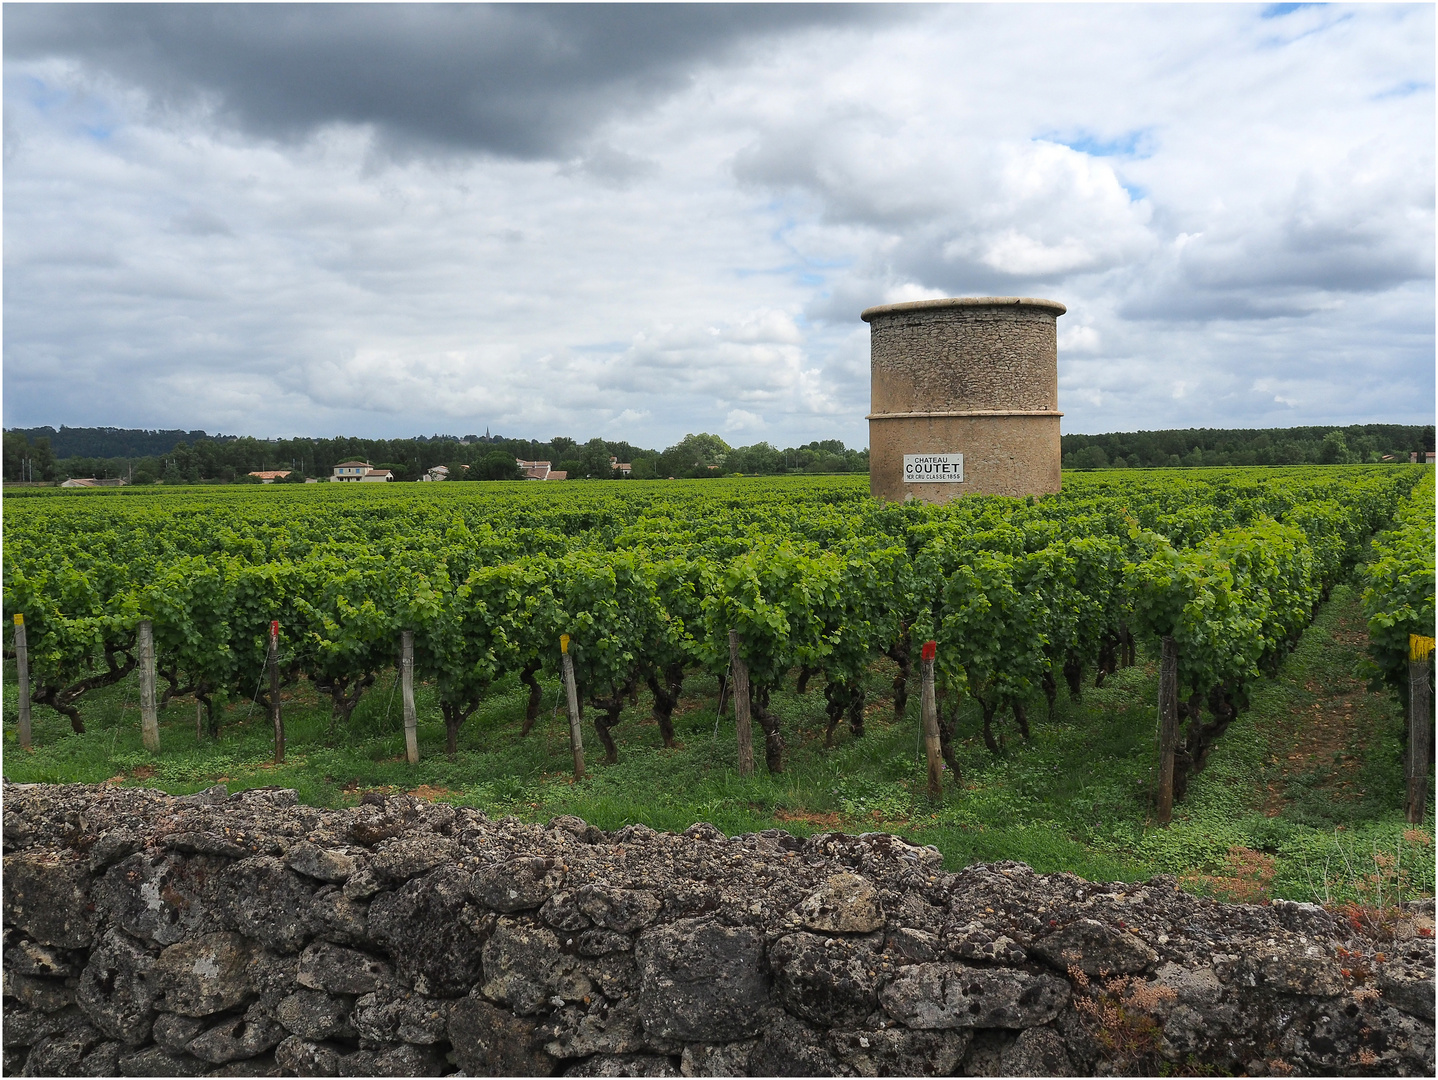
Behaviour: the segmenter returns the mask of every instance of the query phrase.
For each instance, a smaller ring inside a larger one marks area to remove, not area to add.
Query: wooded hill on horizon
[[[847,448],[840,440],[822,440],[781,450],[765,442],[733,448],[716,434],[695,433],[663,451],[597,438],[581,443],[565,436],[543,441],[484,435],[439,435],[393,440],[348,437],[267,439],[193,431],[78,427],[8,428],[4,433],[4,480],[57,481],[72,476],[133,478],[135,482],[187,483],[231,480],[259,469],[291,469],[300,475],[327,477],[338,462],[356,458],[393,471],[398,479],[414,480],[434,465],[449,465],[452,477],[507,478],[506,459],[547,460],[573,477],[605,476],[610,456],[632,465],[633,478],[868,471],[868,451]],[[1255,465],[1350,464],[1408,460],[1410,452],[1434,450],[1434,425],[1338,425],[1259,429],[1179,429],[1062,437],[1063,468],[1177,467]]]

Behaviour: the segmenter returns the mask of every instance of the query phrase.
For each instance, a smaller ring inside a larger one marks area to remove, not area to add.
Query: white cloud
[[[763,416],[746,410],[733,409],[727,414],[724,426],[725,431],[731,433],[746,433],[762,431],[764,424]]]
[[[86,41],[63,5],[6,22],[5,424],[54,423],[389,435],[484,429],[521,436],[598,434],[661,447],[692,431],[758,432],[780,444],[830,437],[865,444],[868,391],[866,306],[951,295],[1038,295],[1060,300],[1060,401],[1066,430],[1431,420],[1433,397],[1434,102],[1431,6],[1305,8],[1273,19],[1252,6],[997,6],[785,12],[754,7],[687,13],[664,57],[621,44],[625,9],[504,10],[489,30],[514,54],[495,60],[492,94],[470,108],[458,15],[351,9],[250,9],[232,48],[205,37],[206,10],[106,9],[107,26],[152,19],[153,64],[137,64],[127,31]],[[394,100],[379,100],[362,83],[337,85],[329,102],[300,95],[315,58],[345,56],[367,56]],[[535,40],[564,43],[573,68],[546,83],[530,70]],[[263,32],[269,18],[296,30],[290,38]]]

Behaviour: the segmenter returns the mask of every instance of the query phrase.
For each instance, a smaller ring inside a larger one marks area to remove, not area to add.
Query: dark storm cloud
[[[684,86],[695,65],[723,58],[772,36],[818,27],[860,23],[875,17],[875,9],[857,5],[208,5],[8,5],[4,44],[6,60],[61,57],[140,86],[160,104],[183,110],[204,103],[247,132],[290,139],[331,123],[374,124],[383,142],[393,148],[477,151],[524,159],[564,156],[598,123],[617,112],[642,106]],[[895,10],[884,7],[884,18],[892,23]]]

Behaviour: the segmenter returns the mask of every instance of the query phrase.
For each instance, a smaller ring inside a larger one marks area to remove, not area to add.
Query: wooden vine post
[[[1434,720],[1432,690],[1428,675],[1429,661],[1435,647],[1435,638],[1410,634],[1408,667],[1409,685],[1408,750],[1406,765],[1406,819],[1409,824],[1422,824],[1426,804],[1428,764],[1432,747]]]
[[[932,800],[942,798],[942,772],[940,735],[938,726],[935,685],[936,642],[931,640],[924,643],[921,650],[921,720],[927,760],[927,793]]]
[[[279,624],[277,620],[271,620],[267,658],[267,665],[269,680],[269,705],[274,733],[274,761],[277,765],[285,761],[285,735],[281,709],[279,689],[278,654],[278,640]]]
[[[32,749],[32,744],[30,684],[28,666],[28,651],[24,615],[17,612],[14,616],[14,638],[17,666],[17,714],[19,746],[27,750]]]
[[[137,631],[142,739],[145,749],[152,754],[159,754],[160,748],[157,709],[156,682],[156,661],[152,622],[147,619],[139,622]]]
[[[729,634],[732,692],[735,713],[738,748],[738,767],[741,778],[752,774],[754,770],[750,708],[749,672],[739,650],[740,640],[736,630],[730,629]]]
[[[412,765],[418,763],[419,759],[417,740],[417,718],[413,687],[414,661],[413,632],[405,629],[401,634],[401,649],[400,674],[404,729],[407,761]]]
[[[562,675],[565,689],[573,764],[574,780],[581,780],[585,773],[585,766],[582,736],[580,708],[572,660],[568,650],[570,639],[569,634],[561,634],[560,639]]]
[[[1164,636],[1162,640],[1159,677],[1159,717],[1160,753],[1157,815],[1159,824],[1166,827],[1170,824],[1173,804],[1175,755],[1179,732],[1178,701],[1178,657],[1176,641],[1172,636]]]

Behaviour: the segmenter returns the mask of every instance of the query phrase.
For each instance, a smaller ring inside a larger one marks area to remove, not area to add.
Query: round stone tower
[[[1067,308],[1056,301],[1011,296],[920,301],[871,307],[860,314],[871,326],[870,476],[872,494],[887,501],[917,500],[940,503],[970,492],[1019,496],[1060,491],[1061,442],[1057,392],[1056,320]]]

